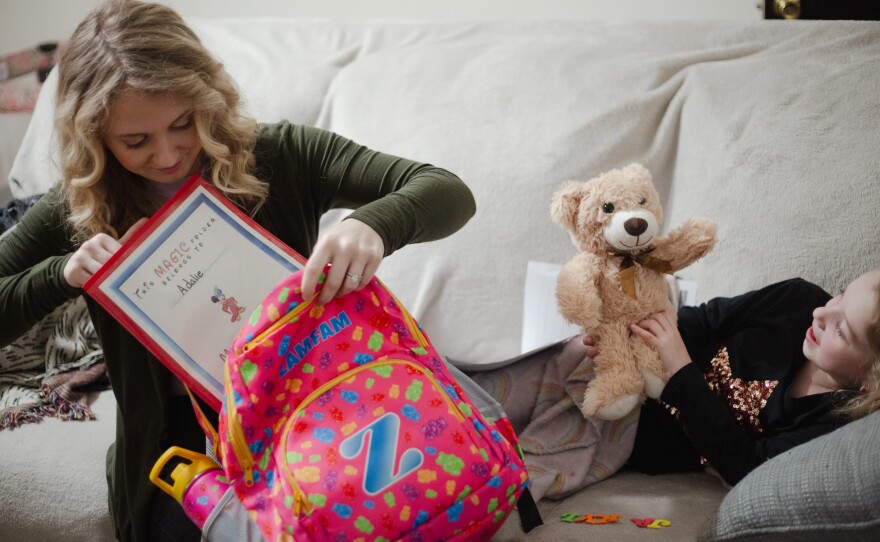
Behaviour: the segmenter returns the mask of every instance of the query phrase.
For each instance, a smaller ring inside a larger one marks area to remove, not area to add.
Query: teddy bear
[[[668,378],[656,351],[628,330],[630,325],[641,321],[653,313],[667,311],[674,316],[675,310],[670,302],[665,274],[671,274],[697,261],[714,248],[717,225],[709,218],[692,218],[665,236],[661,236],[663,215],[658,193],[648,170],[640,164],[634,164],[608,171],[586,182],[567,181],[554,194],[550,210],[554,221],[568,229],[572,240],[579,252],[562,269],[557,279],[556,294],[560,314],[595,339],[599,353],[593,361],[594,375],[586,388],[581,410],[584,415],[609,420],[619,419],[634,409],[646,397],[658,398]]]

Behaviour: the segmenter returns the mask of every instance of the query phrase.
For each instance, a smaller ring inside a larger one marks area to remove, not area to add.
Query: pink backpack
[[[245,323],[230,349],[226,367],[226,396],[220,416],[220,453],[226,476],[249,516],[269,540],[488,540],[502,525],[526,487],[528,478],[515,436],[506,418],[489,423],[472,403],[406,309],[376,278],[361,290],[321,306],[300,296],[301,271],[279,283]]]

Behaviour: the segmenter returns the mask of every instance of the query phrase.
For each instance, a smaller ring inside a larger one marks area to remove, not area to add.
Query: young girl
[[[708,462],[729,484],[735,484],[759,464],[795,446],[837,428],[853,417],[863,416],[880,408],[880,268],[860,276],[833,298],[818,287],[802,280],[790,280],[730,299],[715,299],[700,307],[687,307],[680,310],[677,329],[669,315],[661,312],[631,327],[632,332],[657,350],[665,369],[672,375],[658,401],[647,401],[641,411],[634,447],[628,463],[633,469],[654,473],[689,470]]]
[[[587,420],[579,410],[592,370],[591,358],[601,354],[594,339],[584,336],[564,341],[504,368],[469,375],[503,406],[520,438],[535,498],[562,498],[603,479],[623,467],[647,473],[681,472],[710,466],[732,485],[765,460],[880,408],[880,268],[858,277],[839,295],[833,298],[819,287],[796,278],[732,298],[718,298],[700,306],[680,309],[677,328],[667,314],[657,314],[631,327],[634,337],[656,348],[671,377],[658,400],[648,399],[639,410],[617,421]]]
[[[82,294],[81,287],[121,245],[127,237],[194,173],[199,173],[276,237],[309,259],[304,271],[305,296],[312,295],[325,264],[331,265],[317,302],[323,303],[366,285],[384,257],[408,243],[439,239],[461,228],[476,210],[471,192],[457,177],[441,169],[369,150],[333,133],[287,123],[260,125],[240,113],[240,97],[228,75],[176,13],[165,6],[131,1],[110,1],[89,14],[76,29],[60,62],[56,119],[64,181],[44,196],[0,246],[0,343],[7,344],[64,301]],[[117,438],[107,457],[110,508],[120,540],[198,540],[199,534],[177,503],[152,485],[147,477],[154,462],[171,444],[199,450],[205,442],[184,390],[168,370],[102,308],[88,298],[90,314],[100,336],[118,408]],[[331,208],[355,208],[349,217],[317,238],[320,217]]]

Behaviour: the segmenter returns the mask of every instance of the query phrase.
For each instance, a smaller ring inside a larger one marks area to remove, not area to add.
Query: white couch
[[[289,120],[333,130],[371,147],[445,167],[461,176],[477,196],[478,214],[463,230],[440,242],[406,247],[385,261],[378,273],[411,310],[442,353],[454,361],[493,362],[519,353],[527,261],[565,262],[575,253],[566,232],[552,223],[549,212],[550,195],[564,179],[584,179],[636,160],[653,171],[670,228],[695,215],[712,216],[719,224],[718,248],[680,275],[698,284],[698,299],[734,294],[797,275],[834,290],[880,262],[877,210],[880,206],[879,129],[880,25],[868,22],[714,22],[609,23],[587,22],[335,22],[319,20],[198,19],[192,25],[238,81],[253,114],[261,121]],[[0,433],[0,497],[8,509],[0,517],[0,538],[12,540],[110,540],[102,464],[115,424],[109,391],[100,395],[99,420],[61,427],[56,420]],[[702,533],[709,539],[750,539],[715,514],[727,491],[714,477],[704,473],[653,477],[624,472],[563,501],[542,503],[546,524],[526,537],[535,540],[576,540],[592,535],[614,540],[689,540]],[[59,177],[51,156],[51,78],[45,89],[11,173],[10,188],[14,197],[43,192]],[[561,523],[558,516],[565,512],[620,514],[621,523],[601,526]],[[628,518],[650,516],[671,521],[665,529],[639,529]],[[39,460],[34,449],[63,450],[64,466]],[[513,520],[505,526],[498,540],[525,539]],[[785,538],[791,524],[758,532]],[[76,502],[76,510],[58,506],[59,496]],[[867,454],[878,464],[876,444]]]

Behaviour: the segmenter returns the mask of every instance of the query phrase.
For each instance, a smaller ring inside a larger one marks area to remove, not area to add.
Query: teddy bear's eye
[[[646,198],[641,198],[639,202],[639,205],[644,205],[646,202]]]
[[[611,203],[606,203],[602,206],[602,210],[606,213],[612,213],[614,210],[614,205]]]

